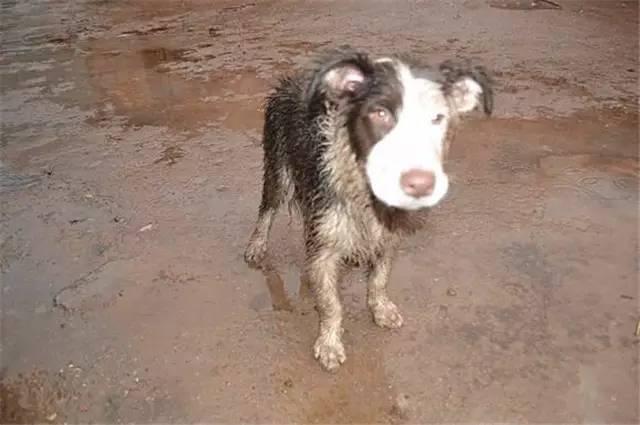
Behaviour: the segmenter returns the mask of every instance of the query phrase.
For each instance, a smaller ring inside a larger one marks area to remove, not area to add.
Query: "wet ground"
[[[633,1],[556,1],[562,8],[512,0],[302,2],[63,0],[1,1],[0,263],[2,322],[0,405],[2,422],[388,423],[469,422],[638,423],[639,414],[638,255],[638,3]],[[428,228],[405,243],[393,273],[390,292],[403,311],[406,326],[394,333],[375,328],[365,308],[363,277],[355,271],[343,284],[347,362],[337,374],[324,373],[310,355],[317,320],[309,299],[298,293],[301,236],[283,213],[274,228],[272,245],[280,275],[264,276],[247,268],[241,259],[259,201],[261,100],[279,74],[299,67],[318,49],[347,42],[373,51],[410,53],[435,61],[458,55],[475,58],[493,69],[497,80],[496,117],[469,119],[454,144],[449,169],[454,178],[450,198],[435,210]]]

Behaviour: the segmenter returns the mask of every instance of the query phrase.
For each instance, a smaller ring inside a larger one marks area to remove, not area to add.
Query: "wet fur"
[[[282,79],[276,89],[267,99],[263,139],[264,163],[263,189],[256,227],[245,252],[245,259],[252,267],[260,267],[265,257],[269,232],[275,214],[283,202],[292,202],[303,218],[305,249],[304,280],[309,283],[314,293],[320,317],[319,335],[314,348],[315,355],[326,370],[335,370],[346,358],[340,337],[342,332],[342,309],[338,293],[338,283],[346,266],[363,265],[368,277],[367,301],[374,320],[380,326],[395,328],[402,325],[402,318],[386,293],[386,286],[397,246],[402,237],[415,232],[423,223],[429,210],[408,211],[387,207],[373,197],[365,175],[364,162],[371,137],[358,122],[363,104],[378,96],[388,96],[393,89],[393,77],[383,65],[376,65],[363,53],[344,48],[323,56],[309,69],[294,76]],[[325,90],[321,79],[328,71],[344,65],[358,66],[368,75],[370,82],[366,91],[349,99],[340,98]],[[465,73],[476,72],[482,79],[486,74],[480,69],[457,68],[449,63],[440,74],[444,85]],[[458,120],[452,117],[450,136]],[[485,111],[490,112],[491,104],[485,100]]]

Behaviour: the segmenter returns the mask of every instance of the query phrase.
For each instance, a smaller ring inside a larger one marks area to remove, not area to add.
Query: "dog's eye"
[[[389,110],[383,107],[379,107],[372,110],[369,114],[372,120],[382,124],[388,125],[392,123],[393,117]]]
[[[445,118],[443,114],[437,114],[435,118],[432,121],[432,123],[436,125],[441,123],[444,119]]]

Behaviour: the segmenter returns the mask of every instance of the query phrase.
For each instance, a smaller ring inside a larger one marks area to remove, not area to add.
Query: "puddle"
[[[198,62],[198,57],[193,49],[175,49],[164,47],[145,47],[132,53],[116,43],[96,43],[86,61],[88,83],[99,105],[98,112],[89,121],[94,124],[106,123],[115,116],[124,116],[129,126],[164,126],[179,130],[193,130],[207,126],[222,126],[235,131],[255,130],[261,126],[262,118],[261,105],[269,84],[259,76],[254,68],[238,71],[220,70],[209,75],[207,81],[200,79],[188,79],[188,73],[175,71],[181,64]],[[109,105],[113,110],[112,114],[102,112],[104,105]]]
[[[637,159],[625,157],[616,157],[588,154],[577,154],[573,155],[551,155],[540,159],[539,166],[545,176],[553,178],[552,188],[556,191],[560,190],[566,192],[577,194],[606,204],[611,201],[628,200],[637,197],[638,185],[638,175],[639,171]]]
[[[640,168],[637,159],[625,157],[616,157],[587,154],[573,154],[571,155],[552,155],[539,159],[540,167],[548,176],[556,176],[570,172],[583,172],[587,170],[596,170],[608,174],[615,174],[624,177],[628,177],[637,178],[640,172]]]

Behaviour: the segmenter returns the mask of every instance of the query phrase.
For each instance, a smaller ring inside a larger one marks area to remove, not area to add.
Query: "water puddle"
[[[621,200],[629,200],[637,197],[639,171],[638,162],[635,158],[587,154],[573,154],[569,155],[552,155],[544,157],[539,160],[539,166],[544,175],[553,179],[552,187],[556,190],[568,191],[602,202]]]
[[[196,63],[201,59],[193,49],[186,49],[151,46],[132,51],[113,43],[97,43],[90,50],[85,62],[89,84],[96,100],[101,106],[100,111],[91,119],[92,123],[104,123],[117,116],[125,117],[129,126],[164,126],[179,130],[189,130],[207,126],[220,126],[237,131],[255,130],[261,126],[262,117],[261,104],[268,87],[267,82],[257,76],[256,70],[252,68],[238,71],[220,70],[207,75],[207,79],[188,79],[188,74],[181,67]],[[104,104],[113,110],[112,115],[104,112]]]

